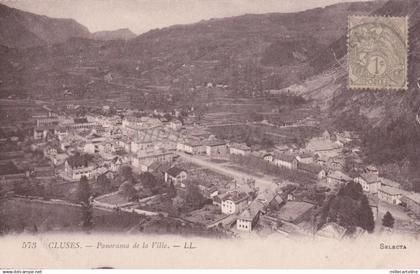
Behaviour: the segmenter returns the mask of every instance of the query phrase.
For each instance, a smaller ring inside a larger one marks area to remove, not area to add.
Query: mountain
[[[24,48],[33,46],[48,45],[56,43],[60,43],[65,41],[72,37],[89,37],[90,34],[86,27],[83,26],[72,19],[56,19],[38,15],[5,6],[5,5],[0,4],[0,44],[9,47],[13,47]]]
[[[206,20],[193,24],[179,25],[153,30],[126,41],[120,40],[105,41],[89,39],[93,36],[76,37],[50,47],[41,46],[36,48],[12,51],[0,56],[13,70],[0,71],[0,76],[6,79],[1,88],[4,94],[22,93],[51,98],[61,95],[62,85],[78,85],[96,79],[95,83],[89,85],[94,89],[105,94],[113,87],[105,88],[97,79],[103,79],[105,74],[110,72],[118,76],[119,86],[133,86],[137,89],[152,85],[169,85],[181,89],[190,88],[205,82],[225,83],[243,95],[263,89],[279,89],[301,81],[319,72],[311,62],[316,56],[345,33],[348,14],[367,14],[381,7],[383,2],[365,2],[345,3],[294,13],[249,14],[236,17]],[[14,81],[9,81],[8,75],[14,75]],[[35,95],[32,90],[43,90]],[[80,68],[93,68],[87,72]],[[26,81],[23,75],[34,81]]]
[[[22,38],[17,36],[18,31],[9,32],[7,38],[14,43],[40,45],[32,48],[12,48],[0,47],[0,97],[12,95],[48,100],[63,99],[63,90],[70,89],[78,100],[118,98],[147,94],[157,95],[162,87],[172,93],[188,90],[207,82],[227,84],[238,98],[253,94],[264,96],[264,90],[283,90],[295,93],[312,100],[314,104],[321,107],[323,117],[318,117],[325,127],[356,130],[361,131],[364,147],[368,154],[368,160],[380,166],[391,163],[411,162],[413,169],[420,171],[420,127],[414,118],[420,105],[418,84],[420,71],[420,6],[419,0],[390,0],[346,3],[294,13],[249,14],[236,17],[206,20],[193,24],[179,25],[153,30],[128,40],[95,40],[90,34],[75,37],[47,47],[44,37],[28,27],[22,27],[26,19],[9,16],[7,21],[16,22],[9,27],[23,32]],[[405,91],[360,91],[348,90],[346,86],[347,16],[354,15],[378,15],[409,16],[410,27],[409,78],[409,89]],[[5,41],[4,29],[2,20],[0,41]],[[48,21],[53,19],[32,15]],[[28,14],[13,9],[16,14]],[[187,101],[191,99],[183,93]]]
[[[135,38],[137,35],[127,28],[122,28],[124,29],[120,29],[112,31],[102,31],[96,32],[91,35],[92,39],[101,40],[127,40]]]
[[[409,28],[408,90],[404,91],[370,90],[347,90],[347,78],[346,55],[347,48],[345,35],[339,38],[328,46],[316,57],[311,61],[311,65],[320,72],[300,82],[284,89],[315,101],[324,111],[323,121],[325,126],[345,130],[354,130],[359,132],[361,137],[360,144],[364,153],[365,161],[376,165],[383,176],[397,180],[403,183],[406,189],[420,191],[420,125],[416,118],[420,110],[420,39],[420,0],[389,0],[381,7],[372,12],[371,15],[394,16],[408,16]]]

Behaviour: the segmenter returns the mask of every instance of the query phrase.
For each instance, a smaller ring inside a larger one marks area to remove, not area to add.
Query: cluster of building
[[[228,144],[220,142],[215,146],[223,146],[223,153],[244,156],[249,155],[260,157],[271,165],[297,172],[305,172],[312,175],[316,180],[318,185],[337,190],[349,182],[358,182],[369,199],[375,219],[378,214],[378,200],[396,206],[404,206],[418,216],[420,208],[420,194],[403,190],[400,184],[386,178],[380,177],[377,168],[371,165],[365,166],[361,164],[357,175],[351,176],[345,172],[345,166],[344,153],[351,153],[357,163],[358,149],[345,150],[347,144],[358,137],[348,132],[333,135],[326,130],[322,135],[309,141],[305,149],[297,149],[291,146],[278,146],[272,152],[253,151],[244,144]],[[311,201],[297,197],[293,192],[279,191],[260,197],[261,195],[254,199],[245,193],[234,191],[213,196],[213,203],[219,207],[222,213],[233,218],[221,217],[220,223],[232,227],[233,224],[238,231],[252,231],[258,223],[270,226],[284,233],[289,233],[299,231],[303,233],[315,234],[324,237],[328,235],[340,239],[346,231],[335,223],[328,223],[317,231],[313,231],[310,217],[315,204]],[[194,142],[184,143],[178,148],[186,153],[194,155],[201,154],[213,155],[209,151],[210,147],[203,142],[196,141]],[[219,222],[211,222],[209,226],[213,226]]]
[[[136,172],[151,172],[161,163],[172,163],[176,156],[176,152],[182,152],[194,156],[205,156],[218,159],[229,159],[230,155],[251,156],[259,157],[274,166],[311,174],[314,179],[330,188],[336,189],[351,181],[359,183],[365,192],[385,202],[396,205],[403,204],[418,215],[420,210],[419,194],[408,193],[400,188],[399,184],[380,177],[376,168],[369,166],[363,168],[358,176],[352,177],[344,172],[345,162],[343,151],[347,143],[358,139],[357,135],[351,132],[333,133],[325,130],[320,137],[312,138],[303,150],[292,146],[280,145],[271,151],[253,151],[245,144],[229,142],[217,139],[208,132],[196,127],[181,131],[183,123],[176,119],[164,122],[160,119],[148,116],[137,117],[129,115],[123,118],[117,115],[111,116],[90,115],[86,117],[72,118],[56,116],[50,113],[44,116],[37,116],[34,134],[35,139],[46,139],[51,135],[57,136],[60,141],[60,145],[55,147],[47,146],[44,150],[44,154],[56,164],[64,163],[63,179],[79,180],[81,176],[94,177],[107,170],[117,171],[120,166],[124,164],[131,165]],[[178,175],[172,174],[173,170],[166,175],[165,180],[172,177],[177,183],[184,180],[176,179]],[[358,149],[354,148],[346,153],[353,153],[357,161]],[[87,159],[78,152],[98,156]],[[60,152],[68,155],[60,157]],[[250,214],[249,209],[246,214]]]
[[[241,143],[234,143],[218,139],[205,130],[197,127],[187,127],[179,119],[163,120],[151,115],[138,117],[134,115],[114,116],[91,115],[74,117],[56,115],[50,113],[33,117],[36,121],[32,137],[37,141],[32,145],[34,150],[42,150],[44,156],[51,160],[52,165],[35,167],[26,170],[18,168],[13,161],[0,161],[0,181],[12,183],[20,181],[29,175],[45,181],[57,176],[66,181],[79,181],[83,175],[91,180],[110,172],[117,172],[123,165],[130,165],[135,172],[154,172],[164,165],[168,167],[163,172],[164,182],[182,190],[191,182],[189,171],[173,165],[180,153],[212,159],[221,159],[228,160],[232,157],[241,156],[257,157],[271,166],[311,175],[318,185],[333,189],[338,189],[345,184],[353,181],[360,184],[369,197],[397,206],[403,205],[420,217],[420,194],[404,191],[399,184],[388,179],[380,177],[377,169],[372,166],[364,166],[356,176],[351,176],[345,172],[345,153],[350,154],[363,165],[358,156],[358,148],[348,149],[347,144],[358,138],[355,134],[348,132],[332,134],[326,130],[320,137],[312,138],[302,150],[290,145],[279,145],[270,151],[260,150],[256,151]],[[216,183],[198,179],[197,186],[204,197],[211,199],[223,215],[221,219],[211,223],[211,227],[219,224],[240,231],[252,231],[259,223],[283,233],[290,233],[298,231],[302,233],[314,233],[310,217],[316,204],[290,191],[277,189],[271,192],[256,192],[255,197],[247,192],[241,192],[237,188],[227,189]],[[320,230],[324,234],[331,230],[341,234],[332,223]]]

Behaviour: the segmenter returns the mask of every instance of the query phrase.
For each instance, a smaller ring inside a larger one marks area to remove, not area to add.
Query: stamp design
[[[348,88],[355,89],[407,89],[407,67],[408,45],[408,26],[407,17],[391,17],[369,16],[349,16],[348,23],[348,52],[347,56],[348,68]]]

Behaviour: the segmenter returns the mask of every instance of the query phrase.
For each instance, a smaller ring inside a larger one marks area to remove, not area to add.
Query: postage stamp
[[[359,16],[349,16],[348,21],[348,50],[347,54],[348,72],[348,88],[353,89],[381,89],[404,90],[408,88],[407,71],[408,47],[408,21],[407,17],[360,16]]]

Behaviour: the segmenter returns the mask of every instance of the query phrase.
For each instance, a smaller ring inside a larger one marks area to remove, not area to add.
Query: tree
[[[264,135],[261,141],[261,144],[266,148],[270,148],[274,146],[274,142],[268,137],[265,135]]]
[[[420,179],[416,178],[418,179],[414,179],[412,182],[412,187],[414,192],[420,193]]]
[[[140,177],[140,181],[144,187],[152,189],[155,188],[158,182],[157,181],[153,174],[149,172],[145,172],[141,174],[140,173],[139,179]]]
[[[349,182],[343,187],[339,190],[338,195],[341,196],[348,196],[356,200],[360,200],[363,195],[364,197],[363,190],[360,184],[355,182]]]
[[[123,178],[124,182],[126,180],[131,180],[133,179],[132,168],[129,166],[122,166],[120,170],[120,174]]]
[[[45,191],[45,189],[43,185],[41,185],[39,181],[35,179],[34,178],[31,182],[30,187],[31,191],[30,192],[31,195],[41,197],[46,198]]]
[[[187,187],[186,200],[186,204],[190,207],[196,209],[198,209],[202,207],[206,200],[204,196],[201,193],[199,189],[196,185],[191,184]]]
[[[93,225],[92,218],[92,208],[90,199],[91,195],[91,191],[90,186],[88,180],[86,176],[82,176],[79,182],[77,192],[77,198],[80,203],[81,203],[82,207],[82,226],[85,230],[89,230],[92,226]]]
[[[387,211],[382,220],[382,224],[384,227],[393,228],[395,220],[391,213],[388,211]]]
[[[86,176],[82,176],[78,185],[77,194],[77,198],[80,203],[87,205],[89,204],[89,199],[91,195],[91,191],[88,180]]]
[[[111,188],[111,180],[104,174],[102,174],[98,176],[97,180],[98,186],[99,184],[104,191],[109,191]]]
[[[173,182],[171,181],[170,185],[168,189],[168,193],[167,191],[169,197],[171,198],[175,198],[177,196],[177,192]]]
[[[52,184],[53,183],[50,182],[46,183],[43,187],[42,197],[46,200],[49,200],[53,195],[53,189]]]
[[[370,207],[368,199],[364,194],[361,198],[361,201],[359,213],[359,220],[358,225],[362,228],[366,230],[371,233],[374,230],[375,224],[373,216],[373,213]]]
[[[82,226],[85,230],[89,230],[92,228],[93,224],[92,207],[89,201],[87,205],[83,204],[82,207]]]
[[[137,192],[133,185],[128,181],[126,181],[119,187],[119,191],[130,201],[132,201],[138,198]]]
[[[176,210],[180,210],[180,208],[182,208],[185,204],[185,200],[183,200],[180,196],[179,198],[178,196],[173,199],[172,200],[172,205]]]
[[[368,198],[364,194],[359,184],[351,182],[341,188],[336,196],[326,199],[322,211],[324,221],[330,221],[335,222],[351,230],[358,226],[370,232],[373,232],[375,224],[372,211],[370,207]]]
[[[8,229],[7,220],[4,205],[4,201],[3,197],[0,196],[0,235],[7,233]]]

